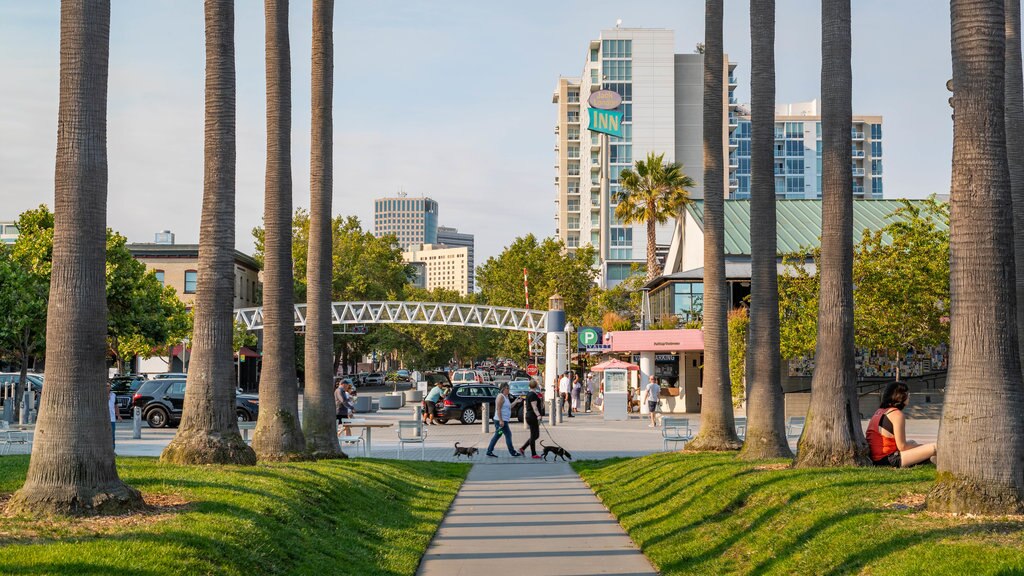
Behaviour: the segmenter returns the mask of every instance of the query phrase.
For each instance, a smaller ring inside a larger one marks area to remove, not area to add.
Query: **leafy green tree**
[[[732,398],[734,406],[739,406],[745,398],[745,378],[747,351],[747,339],[750,323],[750,318],[747,308],[739,307],[730,312],[728,318],[730,374],[732,389]]]
[[[647,280],[651,280],[660,275],[661,270],[656,257],[656,224],[664,224],[671,218],[677,218],[685,206],[691,202],[687,189],[695,186],[694,181],[682,171],[682,165],[678,163],[664,163],[664,154],[657,155],[651,151],[646,160],[636,160],[634,169],[624,169],[619,176],[620,189],[616,194],[615,216],[625,224],[646,223],[647,257]]]
[[[521,308],[525,306],[525,296],[523,288],[523,268],[529,271],[531,305],[535,309],[546,310],[548,298],[556,293],[563,297],[568,320],[580,325],[594,290],[596,251],[591,245],[579,248],[573,253],[567,253],[559,240],[552,238],[540,240],[532,234],[515,239],[500,255],[491,258],[477,269],[477,280],[482,300],[488,304]],[[522,333],[505,331],[495,339],[496,353],[523,360],[528,357],[528,343]]]

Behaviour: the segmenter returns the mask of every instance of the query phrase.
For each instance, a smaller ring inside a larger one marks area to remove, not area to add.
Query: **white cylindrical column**
[[[649,414],[647,403],[643,397],[643,393],[654,374],[655,370],[655,352],[640,352],[639,386],[640,398],[640,414]]]
[[[558,390],[558,379],[567,369],[566,344],[566,332],[549,332],[546,336],[546,347],[544,387],[545,391],[545,400],[549,400],[557,396]]]

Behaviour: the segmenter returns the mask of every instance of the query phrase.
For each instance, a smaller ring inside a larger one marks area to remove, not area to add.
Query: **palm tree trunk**
[[[646,221],[647,251],[647,282],[661,275],[661,269],[657,262],[656,245],[656,221],[652,214],[654,210],[648,210],[648,217]]]
[[[332,272],[332,227],[331,223],[333,178],[332,152],[333,148],[332,104],[333,92],[333,24],[334,0],[313,0],[312,62],[312,122],[311,131],[310,222],[307,269],[307,325],[305,337],[305,390],[303,400],[303,425],[307,448],[315,458],[344,457],[337,439],[333,393]]]
[[[686,450],[735,450],[741,446],[735,430],[729,373],[727,317],[729,305],[725,271],[724,242],[724,199],[723,122],[723,91],[724,63],[722,33],[723,25],[723,0],[706,0],[703,118],[704,164],[704,275],[705,293],[703,326],[705,351],[704,355],[705,365],[702,387],[701,426],[697,436],[686,445]]]
[[[304,456],[305,440],[299,423],[295,353],[292,247],[292,195],[290,141],[291,132],[290,55],[287,0],[265,0],[266,33],[267,151],[265,206],[264,331],[264,377],[261,387],[261,411],[254,434],[253,447],[259,460],[293,460]]]
[[[1020,31],[1021,25],[1020,0],[1005,0],[1005,122],[1006,142],[1014,220],[1014,245],[1016,272],[1017,326],[1019,344],[1021,348],[1021,362],[1024,366],[1024,72],[1022,68],[1021,40]]]
[[[777,231],[773,165],[774,159],[775,61],[774,56],[775,30],[775,0],[750,0],[751,55],[751,198],[750,219],[752,262],[750,318],[746,361],[747,395],[747,431],[740,457],[745,459],[792,458],[784,426],[784,407],[781,383],[780,337],[777,268]]]
[[[206,64],[204,160],[205,170],[200,235],[198,282],[194,311],[193,333],[182,419],[176,435],[162,453],[161,460],[180,464],[209,464],[222,463],[255,464],[255,454],[239,434],[235,411],[234,354],[233,343],[234,321],[233,317],[235,226],[235,100],[234,13],[232,0],[205,0],[206,40]]]
[[[110,9],[109,0],[65,0],[61,3],[60,94],[56,164],[52,271],[47,322],[47,394],[42,397],[26,484],[12,497],[8,510],[38,514],[111,514],[143,505],[139,492],[120,481],[116,468],[107,408],[106,377],[106,331],[105,270],[107,181],[106,123]]]
[[[851,148],[852,116],[851,25],[850,0],[822,0],[822,65],[821,80],[822,102],[823,179],[820,289],[816,361],[811,387],[811,401],[803,434],[798,445],[796,466],[845,466],[870,464],[867,447],[861,425],[856,388],[852,278],[853,254],[853,212]]]
[[[1004,21],[1003,3],[974,0],[951,0],[954,130],[951,200],[951,291],[950,358],[943,414],[938,437],[938,476],[927,502],[931,510],[986,514],[1024,513],[1024,400],[1016,322],[1013,215],[1005,208],[1011,201],[1005,130]]]

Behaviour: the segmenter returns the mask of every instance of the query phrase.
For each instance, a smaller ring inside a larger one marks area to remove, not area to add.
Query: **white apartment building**
[[[455,291],[464,296],[470,294],[470,252],[468,247],[451,247],[429,244],[425,244],[415,249],[411,249],[402,253],[404,261],[410,263],[422,263],[424,276],[423,285],[427,290],[442,288]]]
[[[611,287],[628,276],[632,264],[646,261],[646,234],[644,224],[624,225],[615,218],[613,199],[618,189],[618,174],[649,153],[665,154],[665,160],[683,163],[683,171],[697,182],[690,197],[703,198],[703,54],[675,54],[674,31],[664,29],[617,28],[601,31],[599,38],[589,42],[581,77],[560,77],[552,98],[558,112],[555,134],[556,233],[570,251],[588,244],[597,248],[600,256],[599,284],[604,287]],[[608,150],[603,152],[600,135],[588,131],[586,123],[586,101],[591,92],[601,89],[613,90],[622,95],[623,137],[609,137]],[[728,160],[728,141],[739,120],[732,111],[736,104],[732,91],[736,85],[732,65],[726,56],[723,81],[723,161]],[[658,246],[666,251],[677,223],[670,222],[657,228]],[[607,163],[608,185],[602,186],[603,163]]]
[[[0,243],[7,244],[14,244],[19,236],[19,232],[16,221],[0,221]]]

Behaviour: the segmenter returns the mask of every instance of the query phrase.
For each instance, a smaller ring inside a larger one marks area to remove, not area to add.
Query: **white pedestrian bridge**
[[[430,302],[393,301],[369,301],[365,302],[336,302],[332,304],[332,324],[339,325],[379,324],[402,324],[456,326],[501,329],[537,333],[547,333],[547,311],[474,304]],[[263,311],[262,307],[235,309],[235,319],[242,322],[248,330],[263,330]],[[295,304],[295,327],[303,329],[306,325],[306,304]]]

